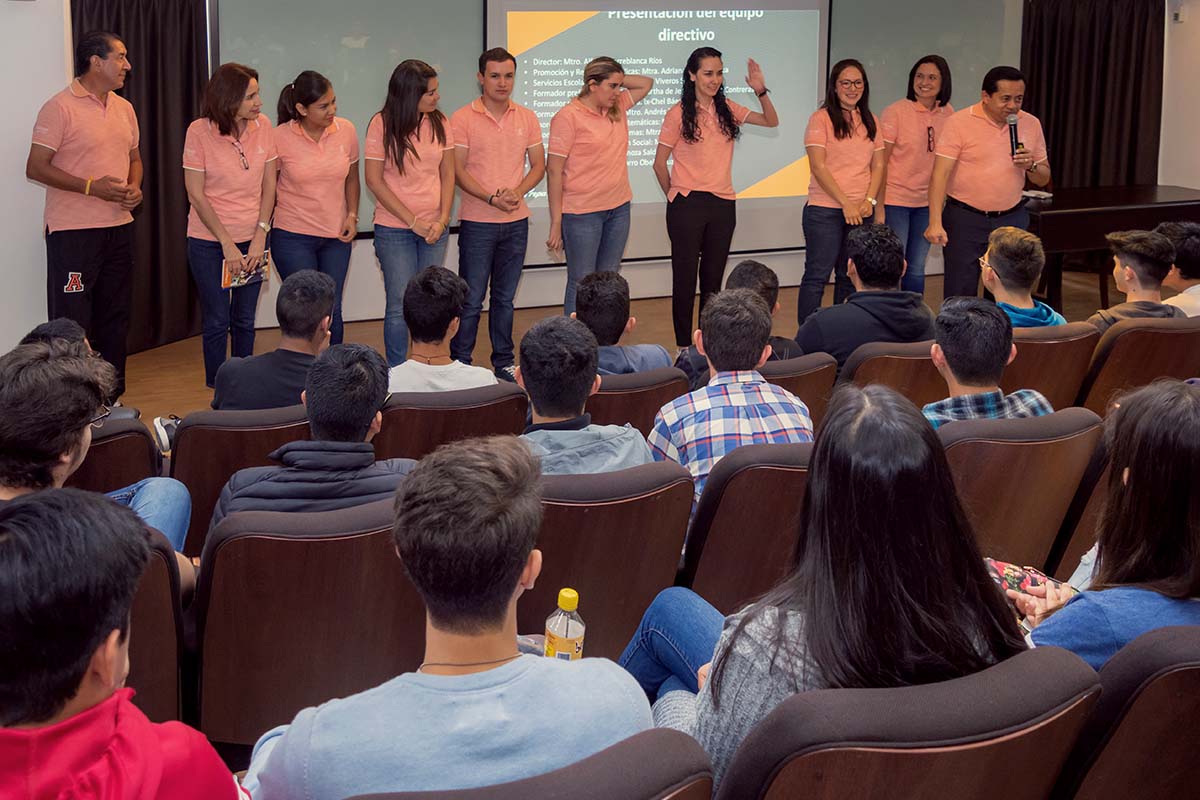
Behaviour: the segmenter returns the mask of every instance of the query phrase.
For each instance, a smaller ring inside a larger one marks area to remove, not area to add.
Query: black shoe
[[[495,375],[499,380],[512,383],[516,383],[515,372],[515,366],[510,365],[493,370]]]

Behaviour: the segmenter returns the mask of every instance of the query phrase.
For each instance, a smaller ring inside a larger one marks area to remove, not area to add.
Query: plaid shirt
[[[801,400],[786,390],[768,383],[757,371],[719,372],[706,386],[669,402],[659,411],[648,439],[655,460],[674,460],[689,470],[695,481],[694,500],[698,500],[710,471],[719,459],[739,446],[751,444],[809,442],[813,440],[813,427],[807,408]]]
[[[1051,414],[1054,410],[1044,396],[1035,390],[1022,389],[1006,396],[999,391],[952,397],[925,405],[921,411],[935,429],[948,422],[959,420],[982,419],[1025,418]]]

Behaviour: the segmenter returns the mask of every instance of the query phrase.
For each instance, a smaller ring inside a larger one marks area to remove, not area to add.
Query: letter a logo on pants
[[[63,293],[80,293],[84,291],[81,272],[68,272],[68,281],[63,289]]]

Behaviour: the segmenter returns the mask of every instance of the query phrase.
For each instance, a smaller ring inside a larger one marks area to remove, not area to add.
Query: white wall
[[[1164,65],[1162,130],[1160,144],[1159,183],[1200,188],[1200,146],[1197,142],[1197,132],[1200,128],[1200,106],[1197,86],[1200,82],[1200,0],[1167,0],[1168,18],[1166,25],[1166,45]],[[1186,20],[1181,23],[1170,22],[1170,10],[1181,7],[1184,11]]]

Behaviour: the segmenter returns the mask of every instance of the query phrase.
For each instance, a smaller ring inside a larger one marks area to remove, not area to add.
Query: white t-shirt
[[[491,371],[483,367],[472,366],[456,361],[443,365],[430,365],[411,359],[389,369],[389,392],[416,392],[457,390],[481,387],[496,384],[498,380]]]
[[[1175,306],[1180,308],[1190,317],[1200,316],[1200,284],[1189,288],[1181,293],[1163,301],[1166,304]]]

